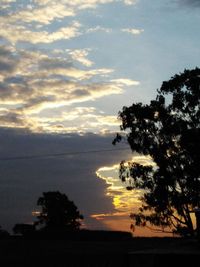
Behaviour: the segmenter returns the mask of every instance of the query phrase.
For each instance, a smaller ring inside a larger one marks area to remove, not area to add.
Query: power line
[[[6,161],[23,160],[37,159],[42,158],[56,157],[65,156],[76,155],[87,154],[98,153],[109,152],[118,151],[129,150],[131,149],[127,147],[127,148],[112,149],[96,150],[80,151],[57,153],[42,154],[28,155],[21,156],[7,157],[0,157],[0,161]]]

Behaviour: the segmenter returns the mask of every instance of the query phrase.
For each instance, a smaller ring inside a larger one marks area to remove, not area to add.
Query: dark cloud
[[[13,101],[18,100],[22,101],[24,99],[28,98],[28,93],[26,93],[31,91],[27,89],[26,83],[18,83],[20,84],[15,83],[15,84],[9,81],[3,81],[5,82],[0,82],[0,99],[3,100],[7,100],[12,102]]]
[[[95,172],[99,167],[113,164],[128,157],[121,151],[114,151],[116,152],[79,154],[74,154],[58,157],[50,157],[15,160],[0,160],[0,225],[9,230],[11,230],[14,224],[21,222],[27,223],[32,221],[31,211],[36,208],[37,199],[41,195],[43,191],[54,190],[59,190],[69,196],[76,204],[82,213],[85,215],[86,221],[92,227],[91,222],[94,228],[105,227],[102,225],[98,225],[97,221],[88,217],[92,214],[112,212],[113,210],[112,199],[105,196],[106,184],[96,176]],[[91,134],[80,136],[75,134],[67,135],[32,134],[23,130],[16,130],[0,129],[0,136],[1,140],[0,149],[0,158],[25,156],[26,155],[33,155],[50,154],[81,151],[108,149],[114,149],[111,144],[113,136],[102,136]]]
[[[16,84],[20,84],[25,83],[25,78],[21,76],[15,76],[13,77],[11,76],[7,78],[3,81],[6,83],[11,84],[9,83]]]
[[[74,96],[81,96],[79,97],[84,96],[89,96],[90,94],[91,93],[87,90],[81,89],[76,89],[78,90],[74,90],[73,95]]]
[[[44,58],[46,59],[42,59],[39,63],[39,69],[42,70],[49,70],[63,68],[61,69],[66,69],[72,67],[73,67],[73,66],[72,62],[69,61],[65,59],[51,58]]]
[[[3,72],[10,72],[14,70],[14,67],[12,62],[8,62],[2,61],[0,59],[0,71]]]
[[[54,101],[56,100],[56,96],[52,95],[47,96],[43,96],[37,95],[39,96],[28,99],[26,103],[23,105],[23,109],[25,109],[35,106],[39,105],[43,103],[55,102]]]
[[[2,126],[2,123],[8,123],[21,124],[21,125],[23,124],[23,120],[17,113],[11,112],[7,111],[9,112],[5,112],[5,114],[1,115],[0,116],[0,123]]]
[[[177,0],[177,1],[180,5],[184,5],[192,7],[200,7],[200,0]]]
[[[0,57],[5,57],[10,56],[8,57],[12,56],[12,54],[11,49],[9,49],[4,46],[0,46]]]
[[[0,46],[0,72],[7,73],[5,72],[11,73],[15,70],[18,63],[18,61],[16,57],[14,56],[12,51],[10,47],[10,49],[5,47],[6,46]]]

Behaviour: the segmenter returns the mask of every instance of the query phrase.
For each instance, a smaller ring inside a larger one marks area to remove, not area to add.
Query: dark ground
[[[132,240],[124,241],[83,241],[49,240],[34,240],[19,238],[12,238],[5,240],[0,240],[0,267],[14,266],[27,267],[40,266],[59,267],[70,266],[105,267],[132,266],[137,267],[150,266],[193,266],[196,260],[197,262],[196,266],[200,266],[198,263],[200,260],[200,243],[195,240],[185,240],[178,238],[133,238]]]

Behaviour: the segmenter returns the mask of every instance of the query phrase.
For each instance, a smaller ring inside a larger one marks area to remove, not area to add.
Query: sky
[[[9,230],[18,222],[30,223],[33,219],[31,213],[36,207],[37,198],[46,190],[60,190],[71,198],[85,216],[85,227],[92,229],[116,229],[129,230],[130,220],[128,216],[130,210],[137,206],[137,193],[130,195],[119,182],[117,175],[117,167],[120,161],[132,157],[130,150],[122,150],[127,147],[123,144],[114,149],[111,142],[119,128],[118,112],[125,106],[129,106],[134,102],[147,103],[156,96],[156,91],[161,85],[162,81],[167,80],[175,74],[199,66],[200,52],[200,0],[194,0],[72,0],[0,0],[0,169],[0,225]],[[135,155],[137,161],[145,161],[142,156]],[[114,150],[114,151],[99,152],[101,150]],[[40,156],[54,154],[50,157]],[[138,234],[145,234],[139,230]],[[54,155],[63,153],[66,155]],[[30,157],[36,155],[35,159]]]

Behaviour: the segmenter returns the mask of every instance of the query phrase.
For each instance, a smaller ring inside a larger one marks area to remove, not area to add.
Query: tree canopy
[[[38,220],[37,224],[43,225],[45,229],[72,230],[77,230],[79,229],[81,224],[81,220],[83,219],[83,215],[81,215],[73,201],[70,201],[66,195],[61,193],[58,191],[55,191],[51,192],[44,192],[42,197],[39,198],[36,205],[41,206],[41,212],[39,216],[37,216]]]
[[[173,76],[169,81],[164,81],[161,87],[157,92],[157,97],[148,104],[136,103],[129,107],[123,107],[123,109],[119,114],[122,123],[121,128],[122,133],[117,134],[113,142],[115,144],[121,141],[125,132],[125,138],[128,142],[132,151],[145,155],[151,156],[154,165],[145,166],[132,162],[127,163],[123,161],[120,168],[120,177],[123,182],[127,184],[127,189],[142,189],[143,195],[141,199],[142,203],[138,213],[130,214],[136,225],[144,226],[148,223],[162,228],[169,227],[175,232],[181,234],[186,233],[192,236],[195,231],[192,219],[192,213],[196,208],[200,208],[200,68],[195,68]]]

